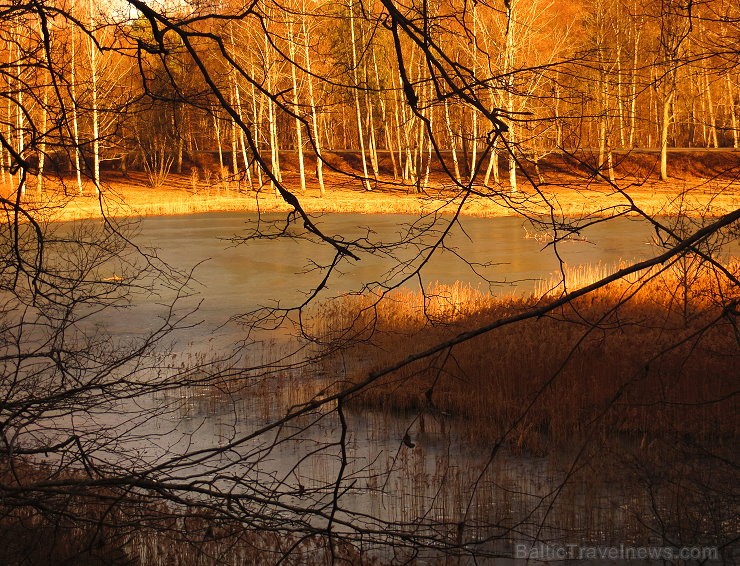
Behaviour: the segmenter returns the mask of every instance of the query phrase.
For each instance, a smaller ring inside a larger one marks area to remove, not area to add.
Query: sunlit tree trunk
[[[679,0],[665,0],[661,5],[660,18],[660,34],[659,38],[660,52],[662,59],[662,76],[660,82],[661,108],[660,151],[660,178],[663,182],[668,179],[667,160],[667,153],[671,123],[675,115],[673,107],[677,90],[677,76],[682,58],[682,45],[689,35],[693,28],[691,16],[691,9],[692,3],[685,4]]]
[[[277,127],[277,118],[275,104],[271,96],[266,96],[266,100],[268,115],[268,138],[270,147],[271,165],[271,172],[275,180],[282,182],[279,154],[279,143]],[[273,92],[273,87],[270,56],[271,48],[269,38],[266,33],[264,38],[265,68],[265,82],[268,94]],[[276,196],[279,196],[279,192],[273,181],[271,180]]]
[[[251,97],[253,125],[253,138],[258,150],[260,149],[261,145],[260,124],[261,124],[264,108],[264,98],[258,96],[257,90],[255,84],[252,83]],[[261,188],[263,185],[263,172],[260,166],[256,164],[256,170],[258,186]],[[252,76],[255,76],[254,66],[252,63],[251,70]]]
[[[238,160],[238,125],[235,118],[231,117],[230,121],[231,129],[230,127],[231,135],[231,171],[232,175],[235,179],[238,178],[239,173]],[[232,94],[232,99],[231,104],[236,108],[235,94]]]
[[[80,146],[78,101],[77,94],[77,72],[76,45],[74,29],[73,27],[70,33],[70,51],[71,55],[70,68],[70,89],[72,113],[73,155],[74,153],[73,163],[75,171],[78,190],[79,195],[83,195],[83,188],[81,172],[81,151]]]
[[[0,148],[0,169],[2,169],[3,180],[9,191],[13,185],[13,177],[10,173],[12,165],[12,156],[3,144]],[[12,97],[7,96],[5,102],[5,138],[11,146],[13,142],[13,102]],[[13,44],[9,41],[5,41],[5,51],[8,57],[7,62],[7,68],[12,70],[13,64]],[[11,78],[12,74],[8,73],[5,78],[7,87],[12,89],[11,82]],[[6,165],[6,154],[7,156],[7,168]]]
[[[323,170],[323,161],[321,136],[318,121],[318,113],[315,98],[312,72],[310,50],[310,37],[308,27],[306,23],[306,18],[304,17],[301,24],[303,33],[305,62],[307,73],[307,82],[313,134],[313,141],[316,154],[316,174],[319,186],[321,196],[325,195],[325,188]]]
[[[634,39],[632,46],[634,51],[632,61],[630,76],[630,106],[629,129],[627,145],[631,148],[635,146],[636,113],[637,95],[637,90],[638,58],[640,45],[641,29],[640,25],[636,24],[633,31]]]
[[[219,174],[224,168],[224,163],[222,142],[221,133],[221,124],[217,114],[217,109],[214,108],[212,116],[213,121],[214,131],[216,135],[217,149],[219,160]]]
[[[617,90],[617,102],[619,126],[619,139],[621,148],[625,146],[626,138],[625,132],[626,130],[625,124],[623,88],[622,48],[620,34],[617,35],[616,56],[616,68]],[[610,153],[609,159],[611,159],[611,151]]]
[[[18,47],[18,52],[17,63],[15,67],[16,96],[15,127],[17,133],[16,138],[16,148],[18,155],[23,156],[25,149],[25,136],[24,132],[25,128],[24,97],[24,87],[22,77],[22,66],[20,63],[20,47]],[[17,189],[20,195],[24,196],[26,192],[26,180],[25,175],[21,172]],[[20,42],[20,30],[16,28],[14,35]]]
[[[738,119],[736,107],[735,89],[732,80],[731,75],[728,71],[726,75],[728,106],[733,139],[733,148],[737,149],[739,146],[739,141],[740,133],[738,129]]]
[[[660,146],[660,178],[663,182],[668,179],[667,160],[668,141],[670,125],[672,118],[672,101],[674,96],[674,92],[670,92],[662,102],[661,107],[662,112],[661,117]]]
[[[444,100],[444,105],[445,125],[449,142],[455,179],[459,184],[461,181],[460,170],[458,160],[455,137],[450,118],[449,103],[447,97]]]
[[[41,127],[42,125],[41,136],[41,140],[39,144],[37,182],[37,193],[40,198],[44,187],[44,172],[47,148],[46,139],[48,132],[48,98],[49,86],[45,84],[44,88]]]
[[[92,102],[91,106],[92,114],[92,140],[93,162],[93,182],[95,187],[96,193],[100,193],[100,142],[99,119],[98,96],[98,82],[99,78],[98,59],[98,48],[94,39],[94,31],[95,27],[94,8],[95,4],[94,0],[89,0],[89,14],[90,34],[88,38],[89,42],[91,82],[91,92]]]
[[[506,108],[508,112],[513,113],[514,109],[513,74],[513,70],[515,62],[515,42],[514,38],[515,28],[515,7],[519,0],[510,0],[507,4],[507,24],[505,42],[505,56],[506,90]],[[508,160],[509,170],[509,183],[511,192],[517,192],[517,184],[516,161],[514,154],[514,150],[516,141],[516,129],[513,121],[509,119],[509,124],[508,141],[510,144]]]
[[[709,74],[705,68],[704,76],[705,82],[705,88],[708,116],[709,140],[711,147],[718,148],[719,146],[718,136],[716,122],[716,116],[710,83]]]
[[[299,103],[299,87],[297,73],[297,64],[296,57],[297,53],[296,42],[296,38],[294,32],[294,23],[291,21],[288,25],[288,43],[289,47],[292,84],[292,108],[295,118],[296,147],[299,170],[300,188],[301,192],[305,192],[306,188],[306,180],[304,159],[303,142],[301,111]]]
[[[370,84],[366,58],[363,64],[365,91],[365,96],[366,118],[368,137],[368,147],[370,160],[374,178],[377,180],[379,176],[379,164],[377,150],[377,144],[373,105],[370,93]]]
[[[398,167],[394,150],[393,140],[390,131],[392,129],[388,123],[387,101],[385,97],[385,90],[379,94],[379,103],[381,114],[381,123],[383,124],[383,128],[386,148],[389,153],[392,165],[393,176],[394,180],[398,178]],[[379,70],[375,50],[373,50],[373,63],[375,79],[377,85],[380,86],[381,83]]]
[[[498,155],[498,138],[493,143],[490,151],[491,151],[484,181],[484,186],[488,186],[490,181],[491,174],[493,173],[494,183],[499,184],[500,182],[499,162]]]
[[[393,128],[396,134],[398,153],[398,161],[402,180],[408,180],[407,169],[404,160],[404,156],[408,150],[408,146],[406,133],[405,124],[405,106],[399,101],[400,91],[396,82],[396,73],[391,73],[392,90],[393,96],[394,112],[395,128]]]
[[[359,89],[358,73],[357,69],[358,65],[358,53],[355,27],[354,4],[354,0],[349,0],[349,12],[351,36],[352,69],[353,83],[353,90],[359,146],[363,175],[363,183],[367,191],[372,189],[370,184],[365,147]]]
[[[477,157],[478,117],[478,110],[473,107],[471,119],[471,146],[470,165],[470,183],[474,182],[474,177],[477,171]],[[477,48],[477,31],[478,26],[477,19],[477,3],[473,2],[471,10],[472,19],[471,66],[474,79],[477,71]],[[512,2],[515,0],[509,0]]]
[[[237,136],[238,148],[241,152],[244,167],[250,186],[252,185],[252,177],[249,159],[247,149],[247,145],[244,131],[233,121]],[[242,108],[241,93],[238,81],[235,77],[233,83],[235,106],[238,116],[243,117]],[[235,175],[239,174],[238,165],[235,168]],[[241,185],[241,181],[239,178],[239,182]]]

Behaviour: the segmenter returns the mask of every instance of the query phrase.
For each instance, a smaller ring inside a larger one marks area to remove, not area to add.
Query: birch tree
[[[659,73],[655,81],[655,87],[659,94],[660,104],[660,180],[665,181],[669,179],[667,157],[671,125],[674,119],[674,104],[677,93],[677,85],[679,68],[683,57],[683,49],[684,43],[693,29],[692,14],[692,3],[685,4],[679,0],[661,0],[660,10],[657,15],[659,19],[658,58],[656,62]]]

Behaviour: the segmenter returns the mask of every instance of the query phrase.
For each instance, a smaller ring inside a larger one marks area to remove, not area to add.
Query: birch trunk
[[[457,153],[454,133],[450,120],[449,103],[447,98],[445,98],[444,102],[445,124],[450,146],[454,174],[457,182],[461,184],[461,179]]]
[[[39,144],[38,169],[37,176],[37,193],[40,198],[44,187],[44,173],[46,153],[47,146],[45,141],[48,128],[48,95],[49,87],[47,84],[44,88],[42,115],[42,125],[41,140]]]
[[[478,111],[473,107],[471,119],[471,144],[470,171],[469,180],[472,185],[477,171],[477,147],[478,125]],[[472,19],[472,39],[471,52],[472,58],[471,67],[474,80],[475,80],[477,69],[477,3],[474,2],[471,9]]]
[[[77,87],[76,70],[77,66],[76,55],[76,46],[74,28],[72,28],[70,39],[71,60],[70,73],[70,90],[72,110],[72,132],[73,134],[74,156],[73,162],[76,176],[76,180],[79,194],[83,195],[83,188],[81,172],[81,153],[80,146],[79,125],[78,106],[76,89]]]
[[[708,72],[705,70],[704,74],[706,93],[707,105],[709,121],[708,128],[709,126],[709,133],[711,146],[715,148],[719,148],[718,134],[716,124],[716,116],[711,89],[711,85]]]
[[[667,155],[669,131],[671,119],[671,110],[674,93],[672,92],[662,101],[662,116],[660,138],[660,180],[664,181],[668,180],[667,159]]]
[[[512,75],[515,62],[515,47],[514,38],[515,26],[514,9],[518,0],[509,0],[507,7],[507,25],[505,41],[505,71],[507,78],[506,108],[509,113],[514,113],[514,108],[513,78]],[[516,140],[516,129],[513,121],[509,119],[509,125],[508,140],[510,145],[508,161],[509,167],[509,179],[510,191],[513,193],[517,192],[517,184],[516,161],[514,153]]]
[[[636,113],[637,91],[637,74],[638,56],[641,32],[638,27],[635,31],[635,39],[633,45],[634,52],[633,54],[630,83],[630,114],[629,123],[628,146],[630,148],[634,147],[635,143]]]
[[[321,136],[318,121],[318,114],[316,106],[311,65],[310,49],[309,48],[310,38],[308,29],[305,17],[302,21],[302,27],[304,38],[304,48],[305,62],[307,73],[307,82],[313,134],[313,140],[316,157],[316,174],[319,186],[321,197],[325,195],[325,187],[323,173],[323,158],[321,150]]]
[[[94,40],[94,27],[95,23],[94,16],[94,0],[89,0],[89,17],[90,31],[89,42],[91,73],[92,119],[92,125],[93,129],[92,134],[93,166],[93,182],[98,196],[100,192],[100,144],[99,121],[98,96],[98,78],[97,46]]]
[[[275,104],[273,100],[270,96],[266,95],[266,101],[268,113],[268,136],[270,148],[271,160],[271,173],[275,180],[282,183],[279,155],[279,143],[277,129],[277,125]],[[271,48],[269,38],[265,33],[264,53],[266,58],[265,67],[265,72],[266,76],[265,81],[268,94],[272,92],[272,84],[271,63],[269,55]],[[271,179],[271,184],[276,196],[279,197],[280,195],[277,187]]]
[[[352,67],[353,85],[353,90],[359,146],[363,173],[363,183],[367,191],[372,189],[370,183],[368,171],[362,120],[357,69],[358,61],[355,26],[354,5],[354,0],[349,0],[349,10],[351,37]]]
[[[264,99],[258,96],[256,87],[254,83],[252,83],[252,91],[251,93],[253,125],[253,139],[258,151],[260,147],[260,126],[262,119],[264,107]],[[263,185],[263,173],[261,168],[257,164],[256,169],[258,186],[261,188]],[[256,76],[253,63],[251,69],[252,77]],[[260,102],[258,106],[258,98],[260,98]]]
[[[292,20],[288,25],[288,37],[289,47],[292,84],[293,104],[293,112],[295,116],[296,147],[299,167],[300,189],[302,193],[306,191],[306,180],[303,148],[302,121],[300,117],[299,92],[299,88],[297,74],[297,64],[296,57],[297,53],[294,30]]]
[[[733,138],[733,148],[737,149],[739,146],[739,141],[740,133],[738,130],[738,118],[736,108],[734,89],[732,79],[729,72],[726,74],[727,90],[728,102]]]
[[[16,74],[14,78],[16,79],[17,97],[15,123],[17,134],[17,153],[22,157],[25,150],[25,137],[24,135],[25,121],[23,94],[22,72],[20,62],[15,65]],[[19,176],[19,180],[18,191],[21,197],[25,195],[26,189],[26,178],[25,171],[21,170]],[[18,62],[20,58],[20,47],[19,49],[19,55]]]
[[[391,127],[390,129],[387,119],[387,102],[385,98],[385,91],[382,91],[379,96],[379,102],[381,114],[381,123],[385,126],[383,127],[386,147],[391,159],[393,175],[394,180],[398,178],[398,168],[395,155],[392,138],[390,134]],[[375,50],[373,51],[373,63],[376,83],[379,87],[381,83]]]

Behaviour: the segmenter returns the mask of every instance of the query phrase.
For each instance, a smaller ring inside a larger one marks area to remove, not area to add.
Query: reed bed
[[[415,411],[432,418],[451,419],[465,436],[486,442],[504,438],[510,446],[542,452],[557,446],[571,445],[575,438],[610,440],[629,438],[642,445],[657,436],[681,435],[727,446],[738,434],[736,369],[740,360],[735,313],[725,307],[738,298],[738,292],[711,270],[702,268],[687,276],[685,264],[676,264],[612,284],[538,318],[506,326],[460,344],[438,356],[412,363],[375,381],[352,398],[353,406],[401,412]],[[353,296],[320,309],[315,316],[318,335],[328,344],[346,346],[333,370],[343,372],[340,381],[355,382],[396,361],[457,334],[512,315],[548,301],[564,287],[558,280],[543,284],[550,293],[540,297],[493,297],[467,285],[435,286],[423,294],[401,291],[385,296]],[[567,289],[574,289],[605,273],[606,267],[586,268],[566,272]],[[737,275],[739,262],[733,260],[728,267]]]

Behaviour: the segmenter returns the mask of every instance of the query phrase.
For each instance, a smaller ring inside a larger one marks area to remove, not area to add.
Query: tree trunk
[[[660,142],[660,180],[664,181],[668,180],[667,161],[667,155],[669,131],[671,118],[671,112],[672,100],[674,95],[671,93],[662,101],[662,116]]]
[[[38,166],[37,179],[37,193],[40,198],[44,187],[44,173],[46,153],[46,149],[47,149],[45,140],[47,135],[48,125],[48,95],[49,87],[47,84],[44,88],[42,114],[42,125],[41,140],[39,144]]]
[[[477,145],[478,127],[478,110],[472,107],[471,126],[471,153],[469,165],[470,169],[469,180],[472,185],[477,171]],[[471,54],[472,57],[471,66],[473,77],[475,79],[477,68],[477,8],[477,3],[473,2],[471,10],[472,24],[472,31]]]
[[[253,137],[254,143],[258,152],[260,151],[260,125],[261,125],[264,108],[264,97],[258,97],[257,89],[254,83],[252,83],[252,105],[253,127]],[[263,172],[261,167],[257,164],[256,166],[257,180],[259,188],[263,187]],[[254,67],[252,64],[251,72],[253,77],[255,76]]]
[[[365,90],[365,99],[366,119],[368,135],[368,143],[369,155],[374,177],[377,182],[379,176],[379,163],[377,151],[377,146],[376,131],[374,117],[373,106],[370,94],[370,86],[368,69],[366,59],[363,67]]]
[[[711,146],[715,148],[719,148],[718,134],[716,124],[716,115],[714,107],[711,89],[711,85],[708,72],[705,70],[704,74],[705,82],[707,104],[709,123],[708,122],[710,140]]]
[[[70,70],[70,90],[73,122],[72,126],[74,159],[73,160],[78,190],[79,195],[83,195],[83,188],[81,172],[81,156],[79,130],[79,125],[78,106],[76,90],[77,85],[76,74],[76,46],[74,28],[71,33],[70,40],[71,63]]]
[[[498,143],[498,138],[495,139],[490,149],[491,153],[489,159],[488,165],[486,171],[484,181],[484,186],[488,186],[492,172],[494,179],[494,183],[499,184],[500,180],[499,175],[499,168],[497,147]]]
[[[268,113],[268,137],[270,146],[271,164],[271,171],[273,178],[279,182],[282,181],[279,157],[279,145],[275,104],[272,98],[266,95],[266,101]],[[272,76],[270,72],[271,62],[269,56],[271,47],[269,37],[265,33],[264,50],[267,59],[265,63],[265,79],[267,92],[272,94]],[[274,185],[274,181],[270,180],[276,197],[280,196],[277,186]]]
[[[383,127],[386,149],[388,151],[391,161],[394,180],[398,178],[398,168],[395,155],[393,141],[390,132],[391,129],[388,123],[387,102],[385,98],[385,90],[380,92],[378,99],[381,113],[381,121]],[[380,88],[380,77],[375,50],[373,50],[373,64],[376,83]]]
[[[220,121],[217,115],[217,111],[218,110],[214,109],[213,116],[214,129],[216,136],[217,146],[219,161],[219,176],[224,167],[224,162],[222,145],[221,132]]]
[[[367,191],[372,189],[370,183],[367,165],[367,160],[365,152],[365,147],[360,100],[357,68],[358,64],[354,9],[354,0],[349,0],[349,11],[351,35],[352,68],[354,101],[355,107],[359,146],[363,175],[363,183]]]
[[[726,76],[727,87],[728,105],[730,115],[733,140],[733,148],[737,149],[739,146],[739,141],[740,133],[738,129],[738,118],[737,116],[734,89],[730,73],[728,72]]]
[[[97,48],[93,36],[93,32],[95,24],[94,19],[94,0],[89,0],[89,20],[90,28],[89,45],[91,70],[92,124],[93,130],[92,135],[93,165],[93,181],[97,195],[100,193],[100,143],[99,120],[98,97],[98,87]]]
[[[316,155],[316,174],[319,186],[321,197],[325,195],[325,187],[323,173],[323,157],[321,151],[321,136],[318,123],[318,114],[315,101],[309,44],[309,34],[305,16],[302,21],[302,27],[304,38],[304,49],[307,78],[313,135],[313,142]]]
[[[514,12],[515,6],[518,0],[509,0],[507,7],[507,25],[505,41],[505,70],[507,77],[506,108],[509,113],[514,113],[514,104],[513,81],[512,75],[515,62],[515,45],[514,41],[515,25]],[[517,192],[516,159],[514,155],[516,138],[515,124],[510,119],[509,124],[508,140],[510,145],[508,162],[509,164],[509,179],[510,191],[513,193]]]
[[[629,124],[628,145],[629,149],[635,146],[636,113],[637,91],[637,73],[639,46],[641,34],[641,28],[636,25],[635,34],[635,39],[633,45],[634,52],[633,55],[630,82],[630,113]]]
[[[303,194],[306,189],[306,181],[303,146],[302,123],[300,116],[301,112],[299,103],[299,99],[296,54],[297,56],[296,41],[292,20],[288,25],[288,36],[292,85],[292,91],[293,97],[292,104],[295,117],[296,147],[299,169],[300,189]]]
[[[453,168],[455,179],[458,183],[461,183],[461,178],[456,147],[455,138],[450,119],[449,104],[448,99],[445,97],[444,102],[445,124],[449,141],[451,153]]]

